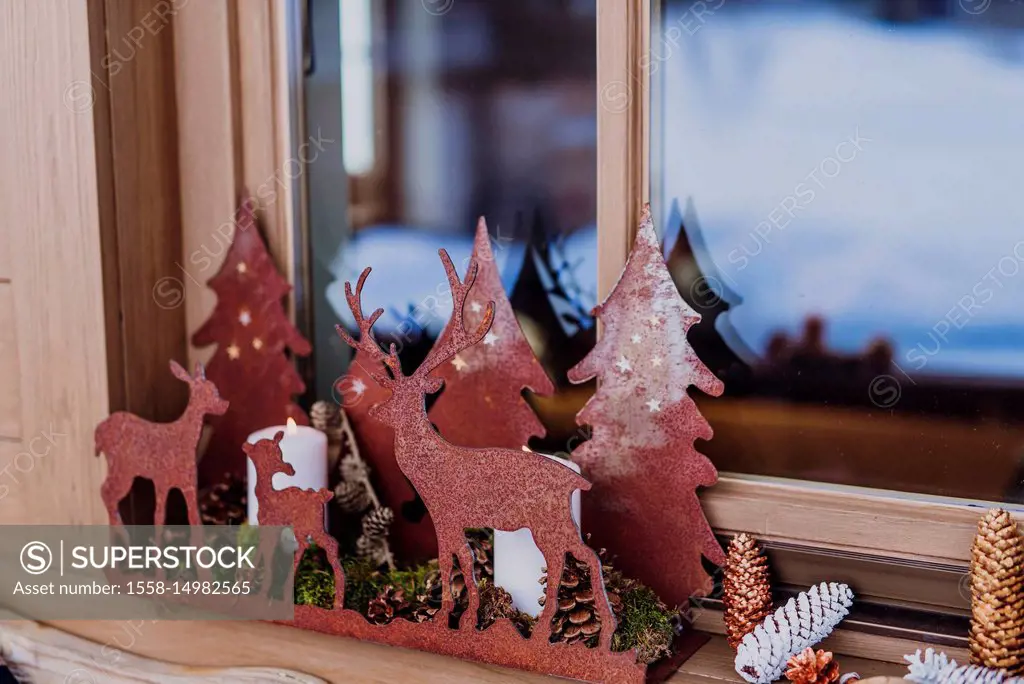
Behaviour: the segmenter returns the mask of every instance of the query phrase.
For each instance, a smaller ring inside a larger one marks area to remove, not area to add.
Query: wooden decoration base
[[[386,625],[371,624],[355,610],[330,611],[312,606],[295,606],[295,618],[291,625],[302,629],[441,654],[448,656],[568,678],[593,680],[595,671],[600,671],[602,681],[639,684],[645,681],[645,666],[636,663],[633,651],[621,653],[586,648],[581,645],[545,644],[523,638],[509,620],[500,620],[486,630],[469,629],[453,630],[439,623],[415,623],[403,620],[396,620]]]

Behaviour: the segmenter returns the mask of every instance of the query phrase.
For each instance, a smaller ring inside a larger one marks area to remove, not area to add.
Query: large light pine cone
[[[906,680],[920,684],[1024,684],[1024,679],[1007,675],[1004,671],[977,666],[958,666],[957,662],[948,658],[945,653],[936,652],[929,648],[923,653],[919,650],[912,655],[903,656],[909,665]]]
[[[969,641],[971,664],[1003,670],[1012,675],[1021,674],[1024,669],[1024,541],[1012,516],[1003,509],[991,509],[980,519],[972,550],[970,574],[972,598],[972,617]]]
[[[839,664],[834,659],[832,653],[822,650],[815,650],[809,647],[798,654],[790,657],[785,674],[786,678],[797,684],[828,684],[839,679]]]
[[[754,684],[767,684],[781,678],[790,657],[817,644],[830,634],[848,613],[853,601],[853,594],[848,585],[824,582],[794,597],[768,617],[741,641],[735,658],[735,669],[745,680]]]
[[[728,547],[726,563],[724,567],[723,590],[724,618],[728,642],[734,649],[738,647],[744,636],[749,633],[772,612],[772,600],[767,561],[753,537],[742,532],[731,540]]]

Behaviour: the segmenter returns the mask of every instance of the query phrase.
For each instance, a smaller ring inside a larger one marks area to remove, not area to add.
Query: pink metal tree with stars
[[[699,503],[696,488],[713,485],[718,478],[714,465],[693,446],[696,439],[711,439],[712,430],[687,393],[690,384],[715,397],[723,392],[723,385],[698,358],[686,338],[687,332],[701,318],[679,295],[664,260],[649,208],[645,205],[636,240],[623,272],[608,298],[593,311],[604,327],[596,347],[567,375],[574,384],[599,378],[598,390],[576,417],[579,425],[591,425],[594,436],[571,455],[594,485],[583,501],[583,528],[593,534],[594,544],[611,549],[620,571],[647,584],[670,605],[684,604],[690,596],[710,593],[713,583],[702,567],[701,556],[721,565],[725,558]]]
[[[534,354],[520,327],[504,289],[491,248],[486,222],[482,216],[478,221],[472,259],[478,266],[478,275],[470,293],[465,314],[466,325],[475,326],[481,322],[488,302],[494,302],[494,322],[481,342],[460,352],[434,372],[434,376],[444,380],[444,388],[429,412],[430,418],[447,441],[456,445],[481,448],[497,446],[516,449],[526,446],[532,436],[544,436],[545,428],[522,395],[524,387],[543,397],[554,393],[554,386]],[[435,342],[436,348],[448,345],[453,332],[454,316]]]
[[[292,398],[305,391],[305,385],[295,368],[289,354],[304,356],[311,352],[311,346],[289,320],[281,300],[292,290],[287,280],[278,272],[258,230],[252,198],[243,198],[236,213],[234,236],[220,269],[207,283],[217,295],[217,304],[211,316],[195,333],[192,341],[197,347],[218,346],[207,366],[207,375],[231,404],[228,412],[212,422],[213,434],[200,465],[200,483],[218,482],[226,473],[244,479],[246,460],[241,447],[249,434],[268,425],[284,424],[288,417],[300,424],[308,424],[308,417]]]

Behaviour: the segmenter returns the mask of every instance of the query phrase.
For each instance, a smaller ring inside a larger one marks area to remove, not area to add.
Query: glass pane
[[[697,398],[716,435],[704,448],[720,470],[999,501],[1024,502],[1024,204],[1017,195],[1024,144],[1024,16],[1018,2],[925,0],[732,3],[665,0],[656,4],[652,64],[654,95],[653,149],[656,208],[680,289],[705,316],[690,336],[701,357],[727,382],[724,398]]]
[[[375,268],[363,294],[368,306],[384,306],[385,314],[375,327],[382,341],[394,340],[401,346],[403,363],[413,365],[422,358],[450,316],[451,300],[438,294],[446,280],[436,250],[444,246],[460,269],[471,253],[477,217],[485,216],[503,282],[529,341],[561,392],[556,400],[539,408],[553,444],[560,449],[577,429],[572,418],[590,389],[568,386],[564,373],[592,347],[595,327],[589,313],[596,302],[596,8],[595,0],[495,2],[491,0],[428,1],[424,0],[316,0],[311,3],[313,66],[307,78],[307,129],[338,133],[342,152],[337,159],[319,159],[308,171],[315,318],[317,395],[328,397],[350,354],[333,333],[335,322],[352,325],[342,286],[369,264]]]

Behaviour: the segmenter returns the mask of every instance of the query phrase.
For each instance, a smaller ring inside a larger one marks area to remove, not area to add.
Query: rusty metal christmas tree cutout
[[[444,389],[429,411],[429,417],[447,441],[460,446],[522,448],[534,436],[545,436],[545,428],[522,396],[523,388],[542,396],[554,394],[554,386],[534,354],[520,327],[504,289],[491,248],[486,222],[482,216],[478,222],[472,257],[478,268],[477,278],[468,296],[464,322],[474,328],[483,320],[487,301],[494,302],[493,324],[481,342],[455,354],[448,362],[439,366],[433,374],[444,381]],[[454,316],[434,345],[444,348],[453,334],[458,334]]]
[[[200,482],[217,481],[227,473],[244,478],[246,461],[240,446],[252,432],[270,425],[282,425],[290,417],[300,424],[308,424],[308,417],[292,399],[306,388],[288,355],[307,356],[312,348],[289,320],[281,300],[292,290],[286,279],[279,274],[259,232],[252,198],[243,198],[237,211],[234,236],[220,270],[206,283],[217,295],[217,304],[211,316],[193,335],[192,341],[197,347],[218,346],[207,365],[207,373],[231,404],[229,412],[212,422],[213,434],[200,464]]]
[[[576,417],[579,425],[591,425],[593,438],[571,454],[595,487],[583,505],[583,527],[593,534],[595,544],[609,548],[616,556],[618,569],[653,589],[663,600],[672,605],[685,604],[691,596],[709,594],[712,584],[700,561],[702,556],[720,566],[725,558],[697,499],[697,488],[711,486],[717,481],[717,469],[693,446],[696,439],[710,439],[713,432],[686,391],[691,384],[709,395],[718,396],[724,387],[695,354],[685,335],[701,317],[681,299],[665,264],[649,210],[645,207],[636,240],[621,277],[606,300],[594,310],[604,327],[603,336],[587,357],[569,372],[569,380],[577,384],[598,377],[598,390]]]

